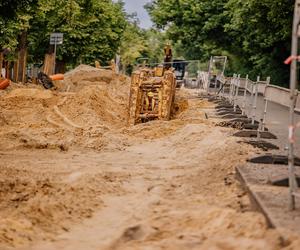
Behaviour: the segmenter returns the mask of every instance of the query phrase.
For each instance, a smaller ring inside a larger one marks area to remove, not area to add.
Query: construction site
[[[274,85],[271,77],[253,79],[247,74],[226,74],[229,57],[222,55],[210,55],[210,61],[177,59],[173,56],[173,48],[169,42],[164,44],[163,51],[156,51],[164,56],[160,63],[150,64],[144,59],[134,66],[130,74],[121,70],[117,59],[110,61],[108,66],[101,66],[98,60],[89,64],[78,64],[69,70],[60,70],[56,61],[56,46],[62,45],[62,33],[54,33],[55,49],[51,55],[46,54],[44,65],[26,70],[26,48],[18,56],[18,64],[10,65],[5,52],[0,52],[2,74],[0,84],[0,250],[102,250],[149,249],[257,250],[300,250],[300,217],[299,184],[300,150],[298,146],[300,113],[300,100],[297,83],[298,41],[297,31],[300,23],[300,2],[296,0],[291,55],[285,62],[290,69],[290,88]]]

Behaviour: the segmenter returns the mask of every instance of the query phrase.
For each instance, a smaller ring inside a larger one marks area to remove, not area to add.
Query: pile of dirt
[[[114,80],[116,79],[116,76],[114,72],[110,70],[100,69],[90,66],[81,64],[73,70],[66,73],[64,79],[63,84],[66,86],[70,86],[72,90],[76,90],[80,89],[84,86],[87,86],[95,84],[99,85],[104,84],[104,85],[109,84]],[[58,86],[58,84],[55,85]]]
[[[0,101],[0,150],[9,150],[19,148],[45,148],[66,150],[70,147],[82,146],[99,150],[104,148],[111,143],[110,136],[106,136],[106,134],[122,127],[126,126],[128,113],[128,102],[130,82],[128,78],[122,75],[117,75],[111,71],[107,70],[98,69],[85,65],[80,65],[75,69],[67,73],[64,81],[55,82],[56,90],[46,90],[36,85],[24,85],[12,86],[11,88],[1,92]],[[120,145],[119,139],[114,145]]]

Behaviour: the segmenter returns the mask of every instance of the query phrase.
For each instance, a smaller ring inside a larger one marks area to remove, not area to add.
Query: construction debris
[[[237,129],[242,130],[244,127],[244,122],[234,121],[224,121],[217,123],[216,126],[224,127],[228,127]]]
[[[45,89],[50,89],[54,87],[54,85],[50,77],[46,74],[42,72],[39,72],[37,79],[38,83],[42,85],[42,87],[43,85]]]

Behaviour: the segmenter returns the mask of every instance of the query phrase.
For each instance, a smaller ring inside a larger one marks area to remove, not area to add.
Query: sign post
[[[54,45],[54,55],[53,70],[53,74],[55,74],[56,60],[56,55],[57,45],[61,45],[63,42],[63,33],[52,33],[50,36],[50,45]]]

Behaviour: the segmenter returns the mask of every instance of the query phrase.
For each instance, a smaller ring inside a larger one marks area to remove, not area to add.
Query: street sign
[[[50,45],[54,45],[54,57],[53,70],[53,74],[55,74],[56,70],[55,72],[56,62],[56,52],[57,48],[56,50],[57,45],[61,45],[63,42],[63,33],[52,33],[50,36]]]
[[[50,45],[59,45],[63,43],[63,33],[52,33],[50,36]]]

